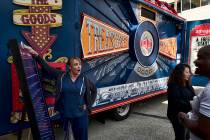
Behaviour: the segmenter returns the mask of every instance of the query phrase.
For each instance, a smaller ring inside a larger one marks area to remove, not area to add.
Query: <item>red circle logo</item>
[[[142,52],[143,55],[146,56],[150,56],[152,54],[153,48],[154,43],[153,38],[151,33],[147,31],[144,31],[142,34],[141,38],[140,39],[140,48]]]

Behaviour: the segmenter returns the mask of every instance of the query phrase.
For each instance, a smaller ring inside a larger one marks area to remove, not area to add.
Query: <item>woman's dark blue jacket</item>
[[[41,65],[43,73],[50,75],[55,78],[57,79],[57,85],[58,91],[62,91],[61,90],[61,83],[63,75],[67,73],[66,72],[61,71],[57,69],[50,67],[41,57],[37,56],[34,56],[35,60]],[[86,88],[84,96],[84,100],[87,107],[88,113],[91,113],[91,109],[92,105],[94,102],[96,98],[97,92],[97,90],[94,84],[84,75],[84,80]],[[61,113],[62,113],[64,109],[61,100],[61,92],[59,92],[59,93],[56,98],[55,109]]]

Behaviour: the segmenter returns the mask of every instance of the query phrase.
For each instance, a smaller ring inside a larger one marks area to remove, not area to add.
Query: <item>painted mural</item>
[[[93,111],[95,113],[110,109],[156,95],[165,93],[168,76],[175,65],[182,60],[183,46],[183,32],[184,20],[173,13],[166,12],[161,8],[143,0],[136,1],[132,0],[128,1],[102,0],[93,1],[91,0],[76,0],[72,1],[52,0],[12,0],[10,1],[0,1],[0,17],[8,17],[0,21],[0,65],[3,66],[0,70],[0,87],[1,91],[0,96],[0,135],[19,130],[27,126],[19,123],[19,118],[21,118],[22,102],[21,92],[19,89],[18,80],[7,45],[9,39],[14,38],[26,45],[30,46],[34,49],[51,65],[59,69],[66,70],[65,63],[68,57],[77,56],[83,59],[83,67],[82,71],[98,88],[97,100],[94,104]],[[56,89],[52,88],[56,85],[55,80],[46,75],[42,80],[46,94],[46,101],[49,106],[48,111],[53,118],[56,114],[53,110],[53,105],[56,98],[50,98],[55,95]]]

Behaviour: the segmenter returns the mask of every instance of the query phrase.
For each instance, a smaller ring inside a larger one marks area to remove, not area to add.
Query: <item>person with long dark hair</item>
[[[178,64],[174,69],[171,74],[168,81],[168,87],[167,91],[168,95],[168,106],[167,115],[173,127],[175,134],[175,140],[184,140],[189,139],[189,135],[187,135],[187,131],[185,127],[181,124],[179,120],[178,115],[179,112],[183,112],[187,113],[187,112],[191,111],[191,107],[190,100],[192,100],[195,95],[194,90],[190,83],[191,71],[191,69],[189,65],[187,64]]]

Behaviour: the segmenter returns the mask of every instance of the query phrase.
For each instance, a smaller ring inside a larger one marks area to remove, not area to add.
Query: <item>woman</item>
[[[188,139],[186,130],[184,126],[179,122],[178,115],[179,112],[184,112],[186,113],[190,111],[191,109],[190,99],[191,100],[192,100],[194,95],[195,95],[194,91],[190,83],[191,70],[189,65],[185,64],[178,64],[174,69],[171,74],[169,78],[168,85],[168,90],[167,88],[168,96],[168,106],[167,115],[169,119],[172,124],[175,134],[175,140],[184,140]]]
[[[69,128],[72,128],[73,135],[75,140],[87,140],[88,138],[88,113],[90,113],[92,104],[94,103],[96,96],[96,92],[97,94],[96,88],[89,79],[87,79],[84,75],[80,74],[82,66],[81,67],[81,62],[80,58],[76,57],[70,58],[67,64],[69,71],[64,72],[58,70],[51,67],[40,57],[39,57],[38,53],[31,48],[29,47],[24,47],[38,62],[42,67],[43,73],[50,75],[53,77],[57,78],[58,88],[60,91],[60,93],[57,99],[55,109],[59,111],[61,116],[62,120],[64,120],[64,125],[66,129],[63,129],[66,131],[65,140],[68,140],[69,134]]]

